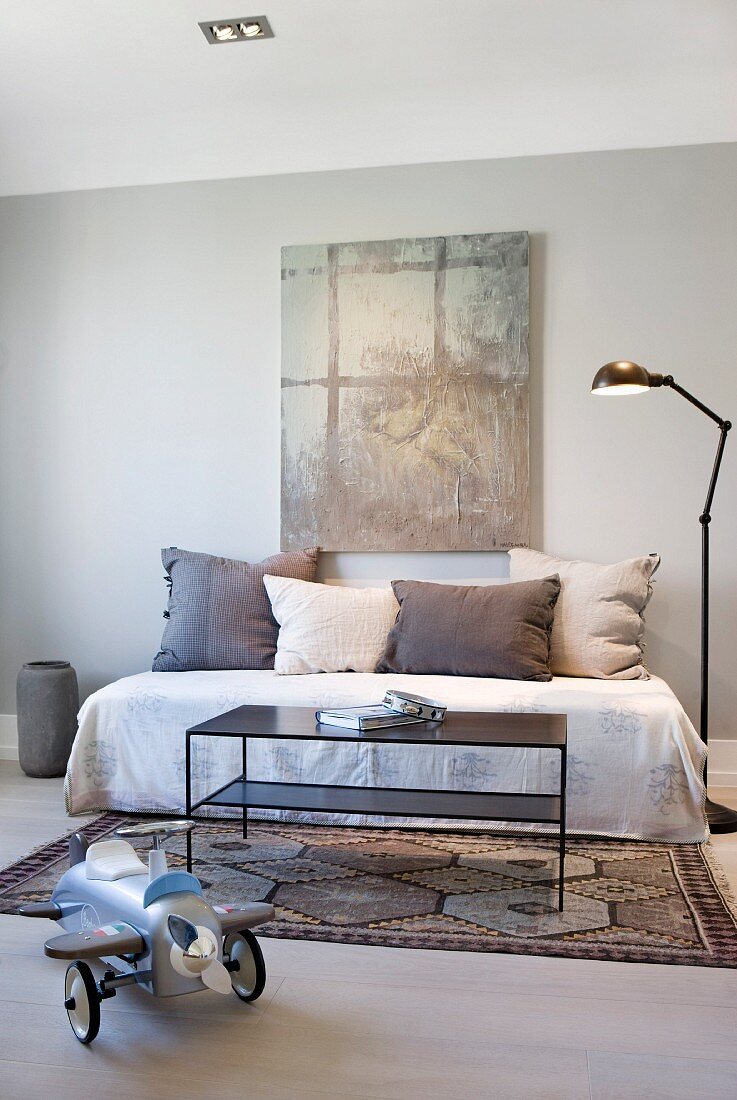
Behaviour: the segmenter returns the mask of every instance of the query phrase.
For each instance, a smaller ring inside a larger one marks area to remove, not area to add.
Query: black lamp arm
[[[710,513],[725,446],[727,435],[732,427],[731,422],[720,417],[712,410],[674,380],[672,375],[665,375],[662,380],[662,385],[671,388],[700,410],[718,425],[720,434],[715,460],[708,488],[706,500],[700,519],[701,525],[707,525],[711,519]]]
[[[683,387],[676,383],[672,375],[667,375],[662,378],[662,385],[673,389],[702,412],[713,420],[720,428],[729,431],[732,426],[731,422],[724,420],[720,417],[712,410]]]
[[[701,682],[700,735],[703,741],[708,744],[709,707],[709,590],[710,586],[709,549],[709,528],[711,520],[711,509],[728,433],[732,426],[731,422],[723,419],[702,402],[674,381],[671,375],[658,376],[655,385],[661,385],[673,389],[717,424],[720,434],[714,463],[708,487],[704,508],[699,518],[702,530],[702,574],[701,597]],[[704,784],[707,780],[706,763],[704,769]]]
[[[731,427],[731,423],[728,420],[720,425],[720,436],[715,459],[710,480],[705,505],[699,521],[703,524],[708,524],[711,519],[711,508],[724,450],[728,433]]]

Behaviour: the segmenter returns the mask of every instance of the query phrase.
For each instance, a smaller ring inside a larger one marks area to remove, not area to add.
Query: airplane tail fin
[[[77,832],[72,835],[69,842],[69,858],[70,868],[81,862],[85,862],[86,853],[89,846],[89,842],[82,832]]]

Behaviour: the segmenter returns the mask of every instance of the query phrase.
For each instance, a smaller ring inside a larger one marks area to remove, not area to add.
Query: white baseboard
[[[709,787],[724,786],[737,787],[737,740],[728,740],[710,739],[709,744],[708,779]]]
[[[18,748],[17,725],[16,715],[12,714],[0,714],[0,760],[5,760],[18,761]]]

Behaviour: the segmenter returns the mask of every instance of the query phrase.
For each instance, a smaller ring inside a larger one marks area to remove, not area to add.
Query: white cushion
[[[115,881],[124,877],[148,873],[148,869],[138,857],[133,847],[121,838],[93,843],[87,850],[85,858],[86,878],[93,880]]]
[[[373,672],[384,648],[388,634],[396,619],[399,605],[391,589],[375,588],[356,589],[289,579],[266,574],[264,580],[274,616],[280,625],[274,669],[277,675],[288,675],[346,671]]]
[[[661,560],[657,554],[630,559],[611,565],[603,565],[582,561],[570,561],[527,549],[511,549],[510,553],[510,578],[514,581],[538,579],[557,573],[561,581],[561,592],[557,603],[551,636],[550,667],[554,675],[619,679],[648,679],[648,673],[643,664],[642,637],[644,630],[643,613],[652,592],[650,581]]]

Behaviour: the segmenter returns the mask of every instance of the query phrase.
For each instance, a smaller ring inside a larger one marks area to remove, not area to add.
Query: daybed
[[[124,678],[93,694],[83,705],[66,781],[67,807],[71,814],[104,809],[144,812],[184,810],[184,729],[241,704],[256,703],[324,707],[379,702],[389,686],[442,700],[452,709],[501,711],[537,710],[567,713],[569,734],[568,823],[573,833],[684,843],[705,841],[703,766],[706,750],[673,692],[662,679],[610,680],[558,677],[547,683],[481,678],[360,673],[278,676],[272,671],[149,672]],[[557,760],[516,750],[435,751],[429,747],[315,744],[254,741],[249,748],[249,773],[253,779],[407,786],[540,791],[555,788]],[[240,772],[240,741],[210,738],[195,743],[193,770],[202,795]],[[407,825],[408,819],[393,821],[336,815],[326,820],[351,825]],[[424,827],[488,828],[488,823],[436,822],[422,822]],[[289,814],[290,821],[318,820],[313,814]],[[516,830],[543,831],[543,826],[516,826]],[[271,811],[260,811],[260,818],[283,816]]]

